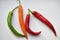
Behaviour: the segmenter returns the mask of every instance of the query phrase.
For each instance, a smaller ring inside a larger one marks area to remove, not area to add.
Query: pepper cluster
[[[7,19],[8,26],[13,33],[17,36],[23,37],[27,37],[25,38],[28,39],[27,32],[25,31],[27,31],[32,35],[38,35],[42,32],[41,31],[37,32],[32,31],[29,27],[30,17],[30,12],[34,17],[35,15],[35,18],[39,19],[41,21],[49,27],[53,32],[55,36],[57,36],[56,32],[53,26],[44,16],[39,13],[35,11],[31,11],[29,8],[28,11],[29,11],[27,15],[26,16],[25,22],[24,24],[23,12],[23,8],[20,1],[18,0],[19,2],[19,6],[15,7],[14,9],[9,12]],[[11,21],[12,19],[13,13],[16,8],[18,8],[18,17],[21,28],[24,34],[24,35],[16,31],[13,26]]]

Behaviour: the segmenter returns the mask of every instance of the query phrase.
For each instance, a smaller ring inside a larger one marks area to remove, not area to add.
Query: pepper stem
[[[32,13],[34,13],[29,9],[27,10]]]
[[[21,5],[21,1],[20,0],[16,0],[19,1],[19,5]]]
[[[18,6],[14,8],[13,11],[17,8],[18,8]]]
[[[27,14],[30,14],[29,10]]]

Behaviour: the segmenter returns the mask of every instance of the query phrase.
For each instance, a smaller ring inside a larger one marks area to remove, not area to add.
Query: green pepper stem
[[[17,8],[18,8],[18,6],[14,8],[13,11]]]
[[[32,13],[34,13],[29,9],[27,10]]]
[[[21,1],[20,0],[16,0],[19,1],[19,5],[21,5]]]
[[[30,14],[29,10],[28,13],[29,14]]]

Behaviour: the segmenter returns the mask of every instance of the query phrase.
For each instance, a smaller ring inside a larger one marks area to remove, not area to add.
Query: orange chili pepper
[[[20,5],[20,1],[19,0],[18,12],[18,16],[20,25],[25,37],[27,38],[25,39],[28,39],[25,26],[23,16],[23,8],[21,4]]]

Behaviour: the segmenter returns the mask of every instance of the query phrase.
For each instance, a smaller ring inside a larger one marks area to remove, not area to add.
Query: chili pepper
[[[24,35],[22,35],[22,34],[17,32],[13,26],[11,20],[12,22],[13,11],[18,7],[15,8],[9,12],[7,19],[7,22],[8,26],[12,32],[13,33],[17,36],[24,37]]]
[[[25,37],[27,38],[25,39],[28,39],[26,30],[23,17],[23,8],[19,0],[18,12],[18,15],[20,26],[23,32]]]
[[[32,12],[30,9],[28,9],[35,17],[47,25],[53,32],[55,36],[57,36],[56,32],[53,26],[44,16],[39,13],[35,11]]]
[[[30,16],[29,11],[27,15],[26,14],[25,25],[26,29],[30,34],[34,35],[38,35],[42,32],[40,31],[41,32],[36,32],[32,31],[29,27]]]

